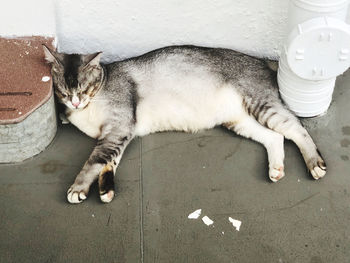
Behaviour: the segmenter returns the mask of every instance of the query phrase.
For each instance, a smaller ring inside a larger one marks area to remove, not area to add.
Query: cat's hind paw
[[[269,170],[269,177],[272,182],[276,182],[283,178],[285,175],[284,171],[284,167],[283,166],[279,166],[277,167],[271,167]]]
[[[307,163],[308,168],[311,174],[315,180],[317,180],[325,176],[327,168],[325,162],[322,158],[320,154],[317,154],[319,155],[315,157],[310,159]]]
[[[325,176],[326,172],[326,166],[321,164],[317,166],[316,166],[312,169],[310,171],[311,174],[315,180],[317,180]]]
[[[80,203],[86,199],[88,190],[87,190],[80,185],[76,185],[74,184],[68,189],[67,194],[67,199],[69,203],[75,204]]]

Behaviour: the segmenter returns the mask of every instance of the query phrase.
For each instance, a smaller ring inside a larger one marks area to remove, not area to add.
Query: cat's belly
[[[237,120],[245,115],[242,105],[242,99],[240,95],[236,93],[232,87],[222,87],[222,88],[214,90],[205,94],[191,94],[187,93],[186,96],[174,94],[168,92],[153,94],[148,96],[140,101],[137,108],[137,121],[135,129],[136,136],[142,136],[154,132],[174,130],[190,132],[196,132],[200,130],[212,128],[225,122],[231,122]]]
[[[105,117],[102,110],[96,105],[92,103],[90,103],[85,109],[81,110],[73,110],[67,118],[74,125],[83,132],[89,136],[93,138],[97,138],[100,136],[102,129],[104,123]]]

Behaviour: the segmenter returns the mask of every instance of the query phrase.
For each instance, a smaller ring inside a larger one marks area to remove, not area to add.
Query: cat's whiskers
[[[104,102],[108,101],[108,99],[104,99],[100,98],[99,99],[93,98],[89,100],[91,101],[89,102],[102,102],[100,101]]]

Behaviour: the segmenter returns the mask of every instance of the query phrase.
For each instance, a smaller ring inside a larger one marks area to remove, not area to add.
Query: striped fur
[[[273,65],[262,60],[227,49],[219,49],[190,46],[175,46],[159,49],[137,57],[102,66],[99,62],[101,53],[89,55],[70,55],[57,53],[44,48],[46,59],[51,64],[55,90],[59,100],[66,106],[67,119],[89,136],[97,139],[97,145],[66,195],[70,203],[78,203],[84,200],[88,193],[91,183],[98,178],[102,202],[110,202],[114,197],[113,178],[125,148],[135,136],[142,136],[155,132],[173,130],[195,132],[221,125],[241,135],[259,142],[264,145],[267,151],[269,163],[269,177],[274,183],[284,176],[284,151],[283,146],[284,138],[294,141],[300,149],[307,167],[315,179],[323,177],[326,172],[325,163],[311,137],[298,120],[287,108],[280,99]]]

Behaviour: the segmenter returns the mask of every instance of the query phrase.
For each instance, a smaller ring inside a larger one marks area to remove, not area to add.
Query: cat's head
[[[81,109],[87,106],[98,90],[102,81],[102,72],[103,70],[100,64],[100,59],[102,52],[88,55],[58,53],[43,45],[46,60],[51,66],[51,71],[55,93],[60,101],[62,103],[71,109]]]

